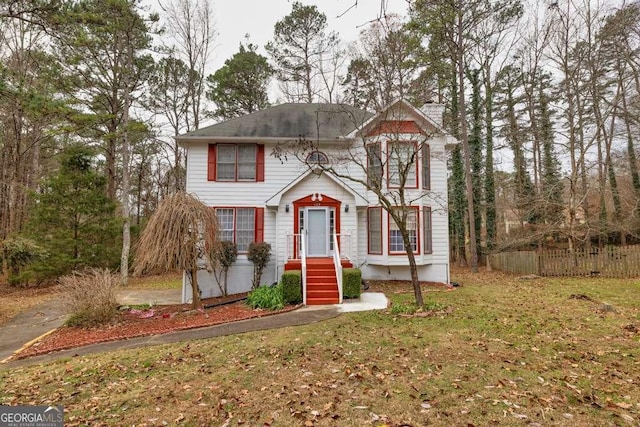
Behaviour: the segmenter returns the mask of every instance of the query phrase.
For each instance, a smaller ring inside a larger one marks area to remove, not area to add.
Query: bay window
[[[368,253],[373,254],[382,254],[382,208],[380,207],[368,208]]]
[[[416,146],[415,142],[408,142],[390,141],[387,146],[388,184],[391,187],[401,187],[404,178],[404,188],[417,188],[417,175]]]
[[[404,243],[400,229],[391,216],[390,214],[388,219],[389,223],[388,229],[389,231],[389,253],[392,254],[406,253]],[[417,212],[417,208],[409,207],[407,214],[406,223],[410,241],[412,248],[414,254],[418,253],[418,231]]]

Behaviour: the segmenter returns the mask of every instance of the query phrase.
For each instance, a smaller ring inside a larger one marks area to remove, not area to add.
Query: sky
[[[251,43],[258,45],[260,53],[265,54],[264,45],[273,38],[274,24],[292,11],[293,0],[215,0],[213,4],[217,30],[218,34],[209,71],[213,72],[223,65],[225,60],[229,58],[238,51],[240,42],[245,42],[245,35],[249,34]],[[407,0],[401,0],[299,0],[306,5],[316,5],[319,11],[325,14],[327,18],[329,29],[338,32],[342,40],[347,43],[356,40],[360,31],[365,28],[367,23],[377,18],[380,14],[381,2],[385,3],[387,13],[395,13],[405,16],[407,9]]]

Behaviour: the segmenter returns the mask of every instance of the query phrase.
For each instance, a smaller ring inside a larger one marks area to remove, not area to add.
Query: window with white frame
[[[415,142],[399,141],[390,141],[387,146],[388,170],[388,185],[392,187],[401,187],[403,177],[405,177],[404,188],[417,188],[417,177],[416,146]]]
[[[422,147],[422,188],[428,191],[431,187],[431,181],[430,150],[430,146],[425,143]]]
[[[368,184],[376,188],[381,187],[382,181],[382,169],[381,148],[381,144],[379,142],[375,143],[368,144],[366,148],[367,152],[367,172]]]
[[[255,208],[216,208],[216,214],[220,228],[219,232],[220,240],[225,241],[231,241],[237,244],[238,252],[247,252],[250,243],[254,242],[256,238],[255,231]]]
[[[388,225],[389,233],[389,253],[406,253],[401,232],[398,226],[389,214],[389,227]],[[413,252],[418,254],[418,238],[417,240],[418,233],[417,214],[415,208],[408,208],[406,223]]]
[[[424,207],[423,216],[424,241],[423,245],[425,254],[429,254],[433,252],[432,239],[432,216],[431,207]]]
[[[219,239],[222,241],[234,241],[234,208],[220,208],[216,210],[216,215],[218,220],[219,226]]]
[[[216,179],[219,181],[256,181],[256,170],[257,148],[256,144],[217,144],[216,167]]]
[[[371,254],[382,254],[382,208],[380,207],[368,208],[368,252]]]

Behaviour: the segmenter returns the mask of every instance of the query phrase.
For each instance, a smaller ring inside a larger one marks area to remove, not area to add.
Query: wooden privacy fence
[[[593,276],[627,278],[640,277],[640,245],[619,247],[610,246],[600,249],[596,247],[587,249],[567,250],[529,251],[506,252],[494,254],[490,254],[488,258],[492,268],[499,270],[520,274],[536,274],[542,276]]]

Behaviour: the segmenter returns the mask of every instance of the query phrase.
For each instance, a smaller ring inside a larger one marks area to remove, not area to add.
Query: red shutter
[[[265,176],[265,146],[260,143],[257,147],[256,171],[256,182],[264,182]]]
[[[209,144],[208,147],[208,181],[216,181],[216,144]]]
[[[264,242],[264,208],[255,208],[255,242]]]

